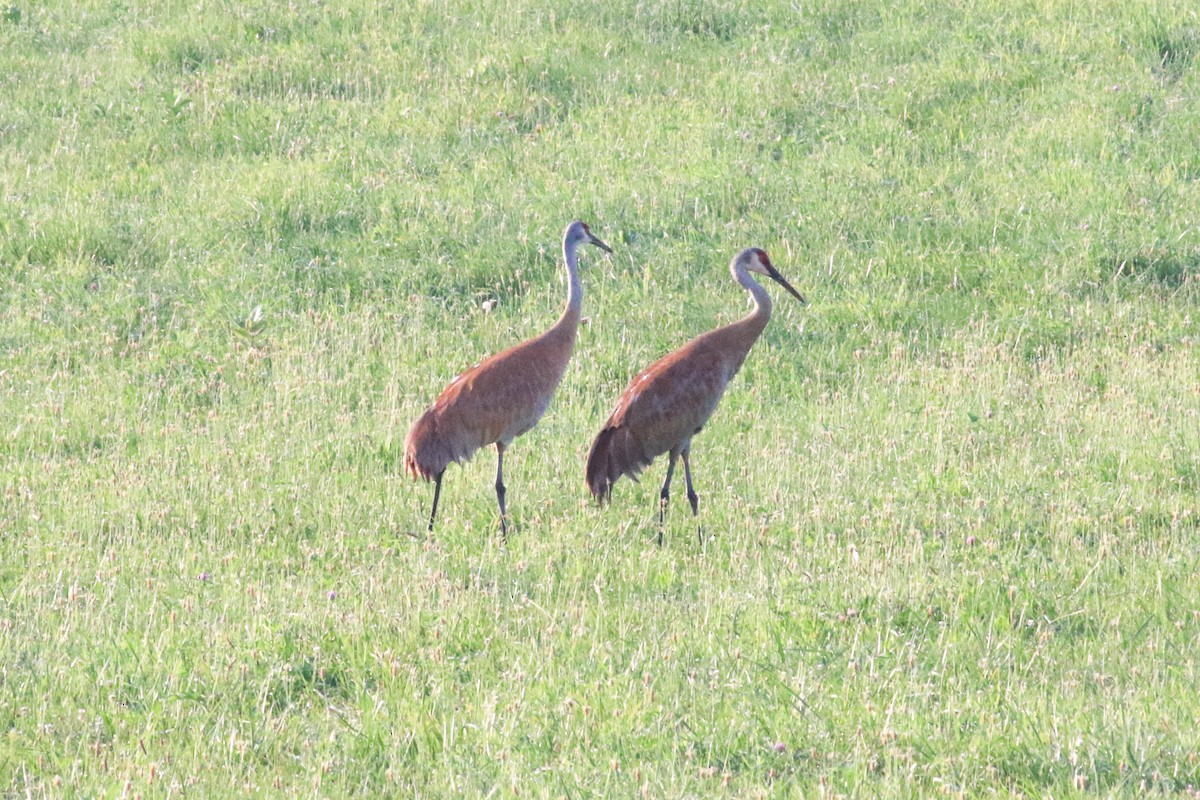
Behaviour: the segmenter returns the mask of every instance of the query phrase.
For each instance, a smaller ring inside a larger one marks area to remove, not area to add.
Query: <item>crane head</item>
[[[806,303],[804,296],[797,291],[776,269],[772,264],[768,255],[765,251],[759,248],[748,248],[738,255],[737,261],[741,261],[747,271],[767,276],[781,285],[791,294],[802,303]]]
[[[592,244],[607,252],[612,253],[612,249],[605,243],[593,234],[586,223],[576,220],[568,225],[564,233],[564,247],[574,247],[580,244]]]

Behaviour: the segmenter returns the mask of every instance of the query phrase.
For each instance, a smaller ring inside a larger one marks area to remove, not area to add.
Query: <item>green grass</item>
[[[419,797],[1173,796],[1200,791],[1200,303],[1200,17],[1191,2],[662,2],[225,3],[14,2],[0,9],[0,794],[15,796],[415,796]],[[581,476],[586,448],[628,377],[655,357],[747,308],[725,265],[748,245],[763,246],[811,305],[779,296],[775,317],[693,450],[704,544],[678,491],[663,548],[654,545],[660,461],[602,511],[589,503]],[[505,471],[516,534],[498,540],[490,453],[447,473],[437,531],[422,536],[432,489],[401,474],[405,429],[459,369],[551,324],[564,300],[557,236],[579,216],[617,251],[584,255],[585,316],[574,360],[546,418],[511,448]]]

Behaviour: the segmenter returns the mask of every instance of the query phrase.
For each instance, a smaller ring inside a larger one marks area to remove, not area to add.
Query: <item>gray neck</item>
[[[754,303],[754,309],[745,319],[749,321],[760,321],[761,325],[765,326],[771,315],[773,306],[771,298],[766,289],[756,281],[746,269],[739,265],[735,265],[733,272],[735,279],[750,295]]]
[[[568,353],[573,344],[581,318],[582,302],[582,286],[579,274],[576,250],[577,245],[564,240],[563,247],[563,254],[569,282],[567,302],[564,310],[558,321],[545,335],[556,337],[566,337],[569,342]]]
[[[579,275],[577,255],[576,250],[579,243],[564,241],[563,252],[569,283],[566,309],[563,316],[571,315],[578,319],[581,314],[583,293],[581,280]]]

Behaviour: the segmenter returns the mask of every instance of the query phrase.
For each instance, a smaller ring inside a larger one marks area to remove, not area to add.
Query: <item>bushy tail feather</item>
[[[589,452],[586,468],[586,482],[592,494],[601,505],[605,505],[611,498],[612,487],[620,477],[627,475],[636,482],[638,473],[651,462],[641,446],[628,430],[614,427],[606,427],[596,437]]]
[[[410,476],[428,481],[432,480],[442,473],[453,459],[448,449],[437,434],[437,420],[427,411],[412,427],[407,434],[404,445],[404,466]]]
[[[427,481],[431,480],[435,476],[428,470],[423,468],[413,453],[406,451],[404,455],[404,466],[407,473],[414,479],[421,479]]]
[[[611,489],[613,480],[609,478],[609,471],[608,466],[610,458],[609,445],[613,432],[613,428],[604,428],[597,436],[593,442],[589,452],[586,464],[586,482],[591,493],[601,506],[606,505],[611,498]]]

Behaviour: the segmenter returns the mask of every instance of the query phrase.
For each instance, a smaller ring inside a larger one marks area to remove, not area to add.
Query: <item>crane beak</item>
[[[597,237],[589,232],[588,234],[590,238],[590,243],[611,254],[613,251],[609,246]]]
[[[771,265],[766,266],[768,276],[777,282],[802,303],[807,303],[806,299]]]

